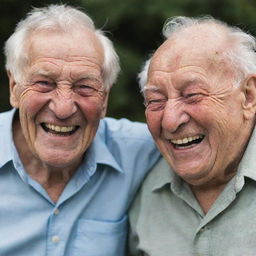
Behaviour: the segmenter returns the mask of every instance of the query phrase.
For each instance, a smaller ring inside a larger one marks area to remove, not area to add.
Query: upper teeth
[[[51,124],[45,124],[45,125],[47,128],[57,132],[70,132],[74,130],[75,128],[75,126],[59,126]]]
[[[203,135],[196,135],[198,136],[193,136],[187,137],[180,139],[175,139],[170,141],[175,144],[180,144],[178,145],[182,144],[185,144],[192,141],[202,138],[203,138]]]

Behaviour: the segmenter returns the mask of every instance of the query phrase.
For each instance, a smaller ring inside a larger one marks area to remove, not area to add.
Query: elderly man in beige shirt
[[[256,252],[256,151],[256,135],[254,130],[256,106],[256,67],[255,38],[237,28],[231,27],[211,17],[197,19],[182,17],[177,17],[168,21],[164,28],[164,33],[167,39],[157,50],[145,66],[140,76],[141,88],[145,97],[147,123],[156,143],[164,158],[156,165],[146,179],[134,203],[130,213],[131,232],[130,239],[131,255],[164,256],[189,256],[193,255],[232,256],[253,256]]]

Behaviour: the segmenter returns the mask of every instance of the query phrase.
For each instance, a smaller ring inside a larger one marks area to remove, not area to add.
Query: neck
[[[220,184],[222,185],[207,188],[203,187],[205,188],[194,186],[190,186],[193,193],[199,203],[205,214],[208,212],[218,197],[224,189],[226,185],[227,184]]]
[[[22,132],[20,124],[18,120],[16,120],[13,125],[13,136],[14,142],[20,158],[27,173],[31,178],[39,183],[46,191],[51,199],[55,202],[57,202],[65,187],[77,169],[79,164],[62,167],[49,166],[41,161],[37,156],[32,153],[27,144],[24,136]]]
[[[225,187],[228,183],[236,174],[238,169],[237,169],[240,161],[242,157],[242,153],[241,156],[230,163],[222,171],[217,171],[218,175],[212,178],[206,182],[205,181],[200,184],[194,185],[190,184],[191,189],[203,210],[206,214],[208,212]]]
[[[199,185],[191,185],[190,183],[190,187],[200,205],[204,212],[205,213],[207,213],[210,209],[214,203],[226,186],[231,179],[236,175],[237,171],[237,169],[236,165],[231,165],[225,171],[223,176],[219,176],[218,178],[215,178],[203,184]]]

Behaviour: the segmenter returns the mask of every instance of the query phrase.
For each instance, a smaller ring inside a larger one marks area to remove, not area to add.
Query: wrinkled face
[[[234,174],[237,165],[244,151],[250,133],[250,129],[245,120],[243,105],[244,94],[242,88],[233,88],[234,80],[232,73],[219,58],[218,52],[212,53],[216,55],[209,58],[209,51],[197,45],[189,47],[173,42],[166,41],[156,52],[153,57],[149,68],[148,79],[145,89],[146,116],[148,125],[159,149],[170,165],[179,176],[192,185],[202,185],[227,179]]]
[[[104,116],[107,100],[107,94],[104,90],[102,76],[102,66],[104,57],[102,48],[98,40],[90,30],[76,29],[71,33],[44,31],[35,32],[30,37],[28,42],[29,60],[24,77],[23,82],[12,81],[13,79],[12,75],[10,76],[11,94],[11,102],[13,106],[19,108],[21,127],[30,151],[42,162],[51,166],[62,167],[76,164],[80,161],[84,153],[91,143],[96,132],[101,117]]]

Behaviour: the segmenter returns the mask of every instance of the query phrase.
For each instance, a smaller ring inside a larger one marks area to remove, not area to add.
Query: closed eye
[[[48,81],[39,80],[41,81],[36,81],[36,84],[45,85],[46,86],[50,86],[52,83]]]
[[[74,91],[78,94],[84,97],[93,96],[98,90],[98,89],[92,86],[86,85],[77,85],[74,87]]]
[[[199,93],[190,93],[183,96],[185,98],[185,102],[191,104],[199,102],[203,97],[203,94]]]
[[[36,81],[32,84],[35,86],[36,90],[37,90],[41,92],[46,93],[53,90],[55,87],[55,83],[47,80],[40,80]]]
[[[163,109],[165,105],[166,101],[166,99],[151,99],[153,100],[149,100],[144,103],[146,107],[147,110],[154,111],[158,111]]]
[[[200,93],[191,93],[186,95],[183,97],[188,98],[200,95]]]

